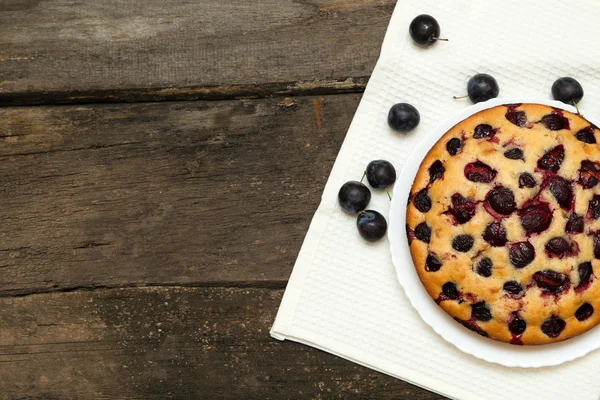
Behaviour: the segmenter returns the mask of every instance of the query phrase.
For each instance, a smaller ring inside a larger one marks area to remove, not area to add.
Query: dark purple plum
[[[509,189],[505,187],[500,186],[493,189],[489,192],[487,197],[487,201],[489,205],[493,210],[499,214],[504,215],[510,215],[516,208],[515,198],[513,192]]]
[[[430,182],[431,183],[443,177],[445,170],[444,166],[440,160],[436,160],[429,168]]]
[[[510,122],[519,127],[526,127],[527,125],[527,117],[524,111],[521,111],[515,110],[515,107],[509,107],[505,115],[505,118]]]
[[[338,193],[338,201],[342,209],[350,213],[355,214],[365,209],[369,203],[371,198],[371,193],[367,186],[357,181],[350,181],[343,184]]]
[[[366,240],[370,242],[375,242],[383,238],[387,230],[387,223],[383,215],[376,211],[372,210],[366,210],[359,213],[357,219],[357,228],[361,236]]]
[[[584,160],[581,162],[581,166],[580,171],[584,171],[599,172],[600,170],[600,166],[595,162],[588,160]]]
[[[592,263],[590,262],[583,262],[578,265],[578,270],[579,282],[577,288],[582,287],[583,287],[590,282],[591,277],[593,273]]]
[[[487,306],[484,301],[480,302],[479,302],[472,305],[472,315],[476,320],[486,322],[484,321],[489,321],[492,317],[490,310]]]
[[[423,213],[427,213],[431,208],[432,204],[431,199],[429,196],[427,188],[421,190],[414,196],[413,201],[414,206],[418,210]]]
[[[489,99],[498,97],[499,91],[499,87],[497,81],[491,75],[483,73],[479,73],[470,78],[467,85],[468,96],[473,103],[477,103],[489,100]]]
[[[564,116],[557,113],[552,113],[542,117],[541,122],[547,129],[555,131],[566,129],[570,128],[569,120]]]
[[[567,221],[565,228],[566,233],[576,234],[577,233],[582,233],[584,229],[584,222],[583,217],[576,214],[570,214]]]
[[[570,209],[572,203],[573,197],[573,193],[570,182],[563,178],[559,176],[555,176],[550,178],[548,182],[548,187],[550,191],[555,198],[557,202],[562,208],[566,209]]]
[[[437,257],[430,254],[429,254],[426,259],[425,267],[426,271],[431,272],[438,272],[442,265],[442,263]]]
[[[430,15],[426,14],[421,14],[414,18],[409,25],[409,33],[415,44],[416,44],[422,47],[428,47],[440,40],[440,26],[436,19]]]
[[[588,207],[588,216],[593,219],[596,220],[600,217],[600,195],[594,195],[590,201]]]
[[[522,187],[530,188],[534,188],[537,184],[535,178],[532,174],[526,172],[519,175],[519,188],[524,188]]]
[[[469,235],[463,234],[455,237],[452,242],[452,246],[456,251],[461,252],[468,252],[472,247],[474,243],[474,242],[473,238]]]
[[[546,270],[539,271],[533,274],[533,279],[538,287],[544,292],[553,294],[557,294],[568,288],[570,285],[569,276],[553,270],[548,269]]]
[[[518,148],[512,148],[504,152],[504,156],[509,159],[514,160],[524,160],[524,154],[522,150]]]
[[[596,144],[596,140],[594,130],[595,129],[591,126],[582,129],[575,134],[575,137],[580,141],[587,144]]]
[[[473,138],[478,139],[487,138],[491,137],[495,135],[495,130],[490,125],[486,124],[481,124],[477,126],[476,126],[474,130]]]
[[[512,319],[509,323],[508,327],[510,332],[514,335],[521,335],[526,329],[527,324],[526,323],[524,319],[520,318],[516,312],[512,313]]]
[[[564,147],[562,144],[557,146],[550,150],[546,153],[538,160],[537,165],[539,169],[553,172],[557,172],[560,168],[564,159]]]
[[[517,242],[509,245],[509,259],[513,266],[519,269],[523,268],[530,264],[534,260],[535,256],[535,250],[532,244],[528,242]]]
[[[594,256],[596,259],[600,259],[600,233],[597,232],[593,234],[593,248]]]
[[[416,226],[414,230],[415,236],[418,240],[423,241],[421,242],[429,243],[431,235],[431,229],[427,224],[426,222],[422,222]]]
[[[446,148],[448,152],[451,156],[453,156],[460,152],[462,150],[463,144],[461,140],[457,138],[451,138],[446,144]]]
[[[575,316],[578,321],[583,321],[587,319],[594,313],[594,309],[592,305],[588,303],[585,303],[579,307],[575,312]]]
[[[464,174],[467,179],[473,182],[482,183],[489,183],[497,176],[497,171],[485,164],[480,161],[476,161],[466,165],[464,169]]]
[[[407,103],[398,103],[391,107],[388,114],[388,125],[394,130],[404,133],[408,132],[416,128],[420,121],[420,115],[417,109],[413,106]]]
[[[375,160],[370,162],[367,166],[366,171],[366,176],[370,186],[376,189],[383,189],[388,187],[392,185],[396,180],[396,171],[392,164],[385,160]]]
[[[561,257],[566,253],[570,251],[570,246],[569,242],[565,239],[561,237],[556,237],[551,239],[547,242],[544,249],[548,252],[550,257],[556,256]]]
[[[480,275],[484,277],[490,277],[492,274],[492,270],[493,264],[490,258],[486,257],[485,257],[478,262],[476,266],[476,272]]]
[[[512,280],[513,281],[508,281],[504,283],[503,287],[504,291],[505,291],[512,296],[518,296],[522,294],[523,290],[523,286],[516,281]]]
[[[505,245],[507,241],[506,231],[500,222],[493,222],[488,225],[485,229],[483,236],[484,240],[494,247],[501,247]]]
[[[600,167],[597,163],[587,160],[581,161],[581,167],[579,173],[579,182],[583,188],[588,189],[595,187],[599,182],[600,171]]]
[[[564,329],[566,325],[565,321],[554,315],[553,316],[544,321],[541,327],[542,332],[551,338],[556,338],[561,334]]]
[[[554,99],[565,103],[570,104],[579,103],[584,95],[583,89],[581,85],[578,81],[573,78],[569,77],[561,77],[554,82],[551,89],[552,94]]]
[[[451,282],[446,282],[442,287],[442,292],[447,299],[454,300],[458,300],[459,298],[459,292],[456,285],[455,284]]]
[[[451,195],[452,207],[448,209],[445,213],[452,215],[458,224],[462,224],[467,222],[474,216],[476,209],[477,204],[476,203],[465,198],[461,195],[457,193]]]
[[[515,316],[508,326],[510,332],[513,334],[518,336],[524,332],[526,328],[526,321],[517,316]]]
[[[530,203],[525,205],[518,213],[523,227],[528,234],[544,232],[550,226],[552,219],[552,213],[548,204],[539,202],[541,203]]]

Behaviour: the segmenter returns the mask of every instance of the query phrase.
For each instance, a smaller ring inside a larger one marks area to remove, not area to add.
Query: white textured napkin
[[[450,397],[461,399],[560,399],[597,400],[600,392],[600,352],[596,351],[582,358],[559,366],[536,369],[508,368],[485,362],[463,353],[437,335],[419,317],[410,304],[396,278],[387,239],[373,245],[364,242],[357,233],[354,217],[343,214],[337,203],[337,191],[347,180],[359,180],[366,165],[373,159],[388,159],[400,170],[416,144],[439,123],[470,104],[468,100],[453,100],[451,96],[465,94],[467,80],[477,72],[488,72],[496,78],[500,86],[500,96],[549,99],[551,85],[559,76],[573,76],[583,85],[586,94],[580,105],[581,112],[600,118],[600,1],[588,0],[567,3],[557,0],[399,0],[386,33],[381,55],[336,161],[296,263],[271,333],[273,337],[305,343]],[[450,39],[423,50],[413,45],[408,34],[409,23],[417,14],[432,14],[441,25],[442,36]],[[421,122],[418,128],[406,136],[392,132],[387,125],[387,114],[391,105],[398,102],[410,102],[421,112]],[[388,214],[389,202],[384,192],[374,191],[369,208]]]

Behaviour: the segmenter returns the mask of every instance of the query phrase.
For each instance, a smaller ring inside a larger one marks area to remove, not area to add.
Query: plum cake
[[[407,209],[407,234],[413,262],[422,283],[435,302],[459,323],[483,336],[504,342],[521,345],[537,345],[565,340],[591,329],[600,322],[600,284],[594,274],[600,267],[600,150],[597,141],[600,137],[600,130],[580,115],[540,104],[506,104],[481,111],[460,122],[442,136],[423,160],[412,186]]]

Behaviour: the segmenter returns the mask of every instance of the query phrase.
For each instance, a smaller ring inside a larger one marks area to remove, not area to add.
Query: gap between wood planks
[[[245,99],[256,99],[272,97],[284,97],[326,95],[333,95],[351,93],[363,93],[368,82],[369,76],[336,79],[289,82],[279,82],[254,85],[243,85],[235,84],[229,85],[190,87],[174,87],[143,89],[95,90],[71,91],[12,93],[0,94],[0,106],[5,107],[47,105],[98,104],[175,101],[189,101],[196,100],[215,101]]]
[[[51,288],[47,290],[17,290],[0,292],[0,298],[23,297],[34,295],[86,291],[119,289],[134,288],[196,288],[231,289],[257,289],[280,290],[286,288],[288,280],[273,280],[269,281],[259,281],[237,282],[233,281],[199,282],[177,283],[132,283],[116,285],[101,285],[79,286]]]

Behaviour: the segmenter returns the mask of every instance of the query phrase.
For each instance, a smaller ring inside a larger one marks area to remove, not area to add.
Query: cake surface
[[[600,130],[579,115],[539,104],[512,104],[497,106],[477,113],[459,123],[442,136],[423,160],[413,184],[407,209],[407,232],[412,258],[420,279],[430,296],[458,322],[484,336],[507,343],[533,345],[562,341],[591,329],[600,322],[600,284],[594,273],[600,268],[600,154]]]

